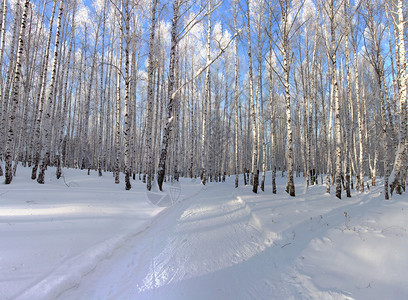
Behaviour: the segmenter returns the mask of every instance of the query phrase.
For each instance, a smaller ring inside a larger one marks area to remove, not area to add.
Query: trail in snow
[[[70,299],[103,298],[107,295],[111,298],[131,299],[136,297],[140,299],[152,299],[156,298],[177,299],[197,296],[197,287],[201,291],[200,296],[207,299],[212,295],[219,297],[235,295],[234,287],[243,279],[243,273],[232,270],[237,265],[242,263],[261,252],[273,242],[273,234],[264,231],[261,225],[249,208],[241,198],[232,196],[226,197],[231,191],[229,185],[217,185],[209,188],[206,193],[185,201],[172,208],[163,216],[142,236],[132,240],[112,258],[104,263],[91,274],[84,278],[79,289],[80,293],[76,295],[76,290],[69,291],[60,299]],[[102,273],[107,276],[101,278]],[[212,197],[208,198],[209,193]]]
[[[92,273],[83,278],[80,286],[61,295],[60,299],[215,299],[227,299],[236,298],[238,287],[241,299],[267,299],[290,298],[299,293],[297,280],[288,275],[288,262],[293,263],[299,256],[300,252],[313,236],[313,231],[305,237],[296,238],[296,234],[300,234],[314,226],[318,234],[327,227],[321,219],[314,220],[307,215],[296,210],[294,214],[299,214],[298,218],[288,218],[288,222],[281,221],[282,227],[277,226],[274,219],[279,219],[279,214],[261,206],[270,207],[270,197],[252,195],[236,196],[231,193],[231,185],[219,184],[209,188],[204,192],[171,208],[154,223],[143,235],[131,240],[111,258],[103,263]],[[280,205],[285,207],[294,204],[297,200],[284,199],[287,203],[277,201],[274,210],[279,210]],[[257,209],[259,214],[270,214],[262,219],[268,220],[267,229],[257,215]],[[307,218],[311,224],[297,223],[295,219],[302,220]],[[291,245],[303,240],[300,249]],[[279,229],[281,233],[275,233],[272,229]]]

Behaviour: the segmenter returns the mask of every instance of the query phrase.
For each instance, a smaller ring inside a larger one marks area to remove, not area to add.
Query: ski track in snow
[[[236,299],[236,286],[241,287],[240,299],[282,299],[307,298],[306,292],[326,298],[350,299],[341,291],[318,291],[303,275],[299,274],[294,267],[287,268],[296,262],[300,255],[300,251],[306,247],[311,240],[327,229],[322,215],[311,217],[303,216],[311,211],[295,211],[302,221],[298,223],[284,223],[285,228],[279,233],[274,232],[274,218],[279,218],[279,214],[269,211],[265,212],[262,206],[271,206],[268,197],[253,195],[248,191],[246,196],[237,196],[231,193],[231,185],[218,184],[208,187],[206,191],[171,208],[157,219],[155,223],[142,235],[128,241],[124,247],[110,261],[106,261],[97,269],[82,280],[80,287],[61,295],[60,299],[105,299],[107,294],[110,299]],[[279,210],[280,205],[286,207],[303,201],[295,198],[277,200],[274,210]],[[269,213],[273,220],[265,228],[257,214],[257,209],[261,213]]]
[[[214,196],[209,200],[207,194],[197,196],[178,205],[183,207],[173,207],[150,228],[146,237],[130,241],[122,253],[116,254],[121,256],[120,265],[109,266],[109,261],[101,268],[112,269],[113,273],[123,271],[123,264],[127,264],[127,273],[119,277],[111,274],[107,277],[108,282],[101,281],[97,287],[110,285],[112,291],[122,291],[117,294],[108,294],[113,299],[156,299],[175,299],[197,297],[194,285],[200,285],[200,293],[199,298],[207,299],[212,295],[218,297],[228,297],[229,291],[234,293],[225,281],[230,281],[234,286],[242,280],[242,274],[235,268],[263,251],[272,244],[275,234],[264,230],[258,219],[241,197],[232,196],[225,198],[230,192],[230,186],[220,184],[209,188]],[[93,290],[84,295],[74,295],[75,290],[69,291],[66,295],[62,295],[61,299],[69,299],[73,297],[94,298],[102,297],[108,291],[99,291],[91,284]],[[90,274],[90,280],[95,281],[98,274]],[[138,262],[150,262],[144,265],[135,264]],[[209,289],[202,289],[203,285],[207,284]],[[124,283],[128,286],[117,288]],[[118,279],[114,282],[110,282],[114,277]],[[214,286],[214,282],[218,282],[218,287]],[[130,288],[129,283],[135,285]],[[150,259],[145,257],[151,255]]]

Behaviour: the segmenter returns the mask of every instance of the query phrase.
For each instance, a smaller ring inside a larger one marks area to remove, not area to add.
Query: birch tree
[[[202,123],[202,128],[201,147],[202,145],[201,154],[201,176],[202,184],[205,185],[207,180],[206,168],[207,150],[207,142],[206,137],[209,131],[207,128],[207,114],[208,116],[207,108],[211,106],[211,93],[210,68],[207,68],[205,78],[205,83],[204,100],[202,108],[203,112]],[[206,63],[208,64],[211,60],[211,33],[212,27],[211,18],[211,14],[209,14],[208,17],[207,33],[206,54]],[[211,0],[208,0],[208,11],[211,11]]]
[[[239,139],[239,125],[238,123],[239,119],[238,115],[239,111],[240,102],[238,90],[239,76],[239,71],[238,48],[238,41],[234,41],[234,80],[235,78],[234,85],[234,89],[235,109],[234,132],[234,148],[235,170],[235,188],[237,188],[239,184],[239,152],[238,154],[239,149],[238,145]],[[238,33],[237,24],[238,4],[238,0],[234,0],[234,31],[236,36]]]
[[[49,85],[49,91],[47,105],[47,110],[45,111],[44,126],[43,125],[44,135],[42,141],[43,146],[42,152],[41,165],[40,172],[37,179],[37,183],[44,184],[44,178],[46,169],[49,164],[50,159],[51,141],[51,112],[54,102],[54,90],[56,82],[57,76],[56,78],[58,56],[59,52],[59,46],[60,36],[61,24],[63,9],[63,1],[60,1],[59,11],[57,25],[55,42],[54,49],[54,55],[52,63],[52,67],[51,78]]]
[[[295,196],[295,190],[293,174],[294,167],[293,156],[293,142],[292,135],[293,137],[291,122],[292,124],[291,111],[290,82],[290,72],[292,59],[291,50],[291,36],[293,33],[295,22],[295,18],[290,24],[289,14],[292,3],[290,0],[279,0],[281,19],[280,34],[282,47],[281,49],[281,53],[283,60],[282,68],[283,72],[283,84],[285,92],[286,118],[286,134],[287,132],[286,151],[287,177],[286,191],[291,196]],[[298,12],[294,15],[297,16]],[[302,3],[299,9],[301,9]]]
[[[157,0],[153,0],[151,6],[150,28],[148,60],[148,70],[147,103],[146,118],[147,122],[146,127],[146,150],[145,159],[147,162],[147,190],[151,191],[151,187],[153,178],[153,163],[152,140],[152,118],[153,112],[152,110],[154,98],[154,58],[154,42],[155,36],[156,14]]]
[[[24,38],[26,26],[26,21],[30,3],[30,1],[26,0],[24,3],[22,14],[18,41],[16,62],[15,63],[15,67],[13,83],[12,95],[11,108],[9,115],[9,123],[8,127],[7,136],[5,156],[5,184],[10,184],[13,178],[12,169],[12,164],[14,145],[14,126],[16,115],[17,108],[19,101],[20,77],[22,59],[23,59],[24,42]]]
[[[38,105],[38,109],[36,112],[36,119],[34,127],[34,137],[32,142],[34,146],[33,163],[32,174],[31,179],[34,180],[37,178],[37,174],[38,166],[40,161],[42,140],[41,135],[41,125],[43,116],[45,97],[46,86],[48,67],[48,62],[51,42],[52,34],[53,23],[55,11],[57,0],[54,0],[51,15],[49,26],[49,30],[46,44],[45,49],[45,53],[43,58],[41,74],[40,75],[40,86],[37,98]]]
[[[405,23],[404,19],[403,0],[397,0],[397,12],[398,22],[395,23],[398,31],[398,47],[399,51],[398,55],[400,64],[398,77],[400,86],[399,93],[399,101],[401,109],[399,141],[397,153],[395,160],[394,167],[391,173],[389,181],[390,181],[390,187],[391,195],[395,189],[397,194],[402,194],[402,184],[404,171],[406,168],[407,136],[407,72],[406,67],[405,46],[404,27]]]
[[[258,156],[258,141],[257,120],[254,102],[253,89],[253,74],[252,57],[251,34],[251,28],[250,7],[249,0],[246,0],[246,27],[248,42],[248,66],[249,88],[249,102],[250,116],[252,124],[252,158],[251,177],[251,181],[253,185],[252,192],[257,193],[259,182]]]
[[[121,135],[120,130],[121,108],[121,79],[122,73],[121,68],[122,70],[123,48],[123,41],[124,35],[122,15],[123,9],[123,1],[121,1],[121,6],[119,11],[117,14],[117,20],[119,23],[119,46],[118,50],[119,56],[118,63],[116,67],[116,89],[115,100],[116,98],[115,107],[115,159],[114,170],[115,184],[119,184],[120,180],[119,178],[121,158],[121,154],[120,139]]]
[[[173,13],[171,35],[171,39],[170,58],[168,74],[168,96],[169,98],[167,104],[167,117],[166,124],[164,128],[163,133],[162,143],[158,168],[158,186],[161,191],[164,180],[166,163],[170,138],[170,134],[172,129],[173,123],[173,117],[174,97],[173,93],[175,88],[175,69],[176,53],[176,49],[178,42],[179,13],[181,2],[181,0],[174,0],[173,5]]]

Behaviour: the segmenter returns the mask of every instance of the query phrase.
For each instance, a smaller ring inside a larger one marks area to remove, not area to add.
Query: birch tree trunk
[[[65,93],[64,100],[62,115],[62,119],[60,128],[58,146],[58,158],[56,176],[58,180],[62,174],[61,168],[63,164],[64,131],[65,127],[65,120],[69,104],[68,93],[68,79],[70,71],[72,71],[68,65],[65,70],[65,76],[64,89]],[[75,26],[75,20],[76,0],[73,4],[73,9],[71,23],[70,42],[67,57],[69,62],[71,59],[76,27]],[[102,132],[100,132],[100,136],[102,136]]]
[[[291,115],[290,84],[289,80],[290,68],[290,48],[288,16],[288,8],[289,7],[285,6],[284,0],[279,0],[280,4],[282,13],[281,19],[282,23],[282,47],[284,82],[285,95],[286,115],[286,130],[287,134],[286,149],[287,177],[286,192],[291,196],[295,196],[295,188],[293,174],[293,168],[294,164],[293,159],[293,142],[292,138]]]
[[[253,187],[252,192],[257,193],[259,182],[258,156],[258,135],[256,117],[256,112],[254,103],[253,88],[253,72],[252,59],[251,36],[251,28],[250,11],[250,7],[249,0],[246,0],[247,8],[246,16],[247,26],[246,26],[248,38],[248,52],[249,84],[249,98],[250,116],[252,123],[252,159],[251,178],[253,178]]]
[[[148,71],[147,102],[146,119],[147,117],[146,138],[146,145],[145,160],[147,163],[147,181],[146,185],[149,192],[151,189],[153,177],[153,163],[152,140],[152,120],[153,112],[152,110],[154,98],[154,42],[155,34],[156,14],[157,0],[153,0],[152,3],[150,23],[149,53],[148,54]]]
[[[334,93],[335,133],[336,155],[336,170],[335,174],[336,186],[336,197],[341,199],[342,183],[342,164],[341,131],[340,108],[339,89],[337,77],[337,71],[336,48],[335,25],[335,13],[334,0],[331,0],[330,5],[330,17],[331,43],[331,47],[330,54],[332,66],[332,82],[334,89]]]
[[[346,127],[345,131],[346,137],[346,149],[345,158],[346,166],[345,170],[346,172],[345,176],[346,184],[345,188],[347,197],[351,197],[350,184],[350,169],[349,162],[350,162],[348,153],[351,151],[351,142],[350,121],[349,123],[350,117],[350,111],[346,109],[348,109],[351,105],[352,100],[351,87],[352,86],[351,81],[350,60],[348,32],[345,38],[345,45],[346,67],[346,83],[347,87],[346,94],[346,105],[343,106],[346,112],[345,116],[346,120]],[[347,10],[347,6],[345,3],[345,11]],[[347,17],[348,16],[346,12],[346,19],[348,23]]]
[[[124,120],[124,141],[125,147],[124,151],[125,185],[126,191],[131,189],[130,177],[131,173],[131,161],[130,142],[131,134],[130,130],[131,122],[131,112],[130,95],[130,45],[131,41],[130,28],[130,22],[129,1],[127,0],[125,1],[124,22],[126,36],[125,39],[126,40],[125,53],[125,87]]]
[[[354,47],[354,62],[355,84],[355,91],[357,106],[358,129],[359,143],[359,188],[360,192],[364,192],[364,158],[363,137],[363,123],[361,113],[362,115],[362,108],[360,96],[360,85],[359,81],[358,60],[358,55],[355,45]]]
[[[175,69],[176,53],[176,49],[178,42],[179,11],[180,7],[180,0],[174,0],[173,5],[173,13],[171,35],[171,41],[170,58],[168,76],[168,96],[169,98],[167,104],[167,119],[166,124],[163,131],[162,143],[158,168],[158,185],[161,192],[164,179],[168,149],[173,123],[174,90],[175,80]]]
[[[318,38],[317,40],[318,34],[318,29],[314,29],[316,30],[314,38],[314,42],[312,56],[312,61],[311,82],[309,102],[309,122],[308,126],[309,146],[308,153],[309,151],[309,157],[310,167],[309,171],[310,175],[310,181],[311,185],[317,184],[316,179],[317,174],[316,173],[316,152],[318,139],[316,133],[314,147],[315,154],[312,156],[312,148],[311,150],[313,139],[312,140],[313,124],[313,104],[315,104],[317,100],[316,85],[316,58],[317,48]]]
[[[52,65],[51,80],[49,86],[49,90],[48,101],[47,105],[48,107],[45,112],[44,125],[43,127],[44,133],[42,145],[42,151],[41,165],[40,172],[36,181],[41,184],[44,184],[44,178],[46,169],[49,164],[50,159],[51,137],[51,111],[53,106],[54,100],[54,89],[56,82],[57,77],[56,76],[58,58],[59,50],[59,44],[61,27],[61,23],[63,11],[63,1],[60,1],[56,35],[54,49],[54,55]]]
[[[104,75],[105,51],[102,51],[101,56],[100,74],[100,88],[101,90],[99,110],[99,119],[98,117],[99,124],[98,147],[99,152],[98,157],[97,166],[98,176],[102,176],[102,167],[104,155],[103,141],[103,116],[105,100],[105,94],[104,79]],[[105,16],[106,10],[106,2],[104,1],[102,13],[103,14],[102,27],[102,49],[105,49],[105,42],[106,20]],[[74,4],[76,6],[76,0]]]
[[[238,45],[238,41],[234,41],[234,80],[235,78],[234,84],[234,88],[235,110],[234,135],[234,148],[235,170],[235,188],[239,187],[239,171],[240,173],[239,164],[239,145],[238,147],[239,139],[239,132],[238,123],[239,119],[238,115],[239,101],[240,101],[238,91],[239,76]],[[237,27],[238,0],[234,0],[234,31],[236,35],[238,34]]]
[[[35,180],[37,176],[37,171],[40,159],[42,143],[43,143],[41,136],[41,126],[43,115],[45,96],[46,85],[48,66],[48,62],[51,42],[54,17],[57,0],[54,0],[53,5],[49,26],[49,31],[43,60],[43,64],[40,77],[40,85],[38,97],[38,110],[36,113],[37,115],[34,127],[34,136],[33,143],[34,147],[33,164],[32,174],[31,179]]]
[[[270,66],[269,75],[269,98],[271,125],[271,157],[272,179],[272,193],[276,195],[276,154],[277,150],[276,135],[275,117],[276,105],[274,101],[274,88],[273,90],[274,85],[272,65],[272,54],[273,52],[272,47],[272,43],[270,43],[270,47],[269,51],[270,53],[269,62]]]
[[[35,58],[38,51],[38,47],[36,47],[34,51],[25,54],[25,63],[27,67],[25,78],[23,85],[23,91],[22,102],[23,110],[20,114],[19,131],[17,142],[17,146],[14,152],[14,161],[17,162],[22,151],[23,144],[27,134],[27,129],[28,127],[27,120],[29,109],[28,105],[31,88],[31,84],[33,76],[35,63],[36,62]],[[32,22],[33,18],[33,10],[30,10],[29,27],[27,44],[31,46],[32,39],[36,38],[38,31],[37,29],[33,34],[32,28],[34,27]],[[16,162],[13,167],[13,176],[15,176],[18,164]],[[26,159],[25,157],[25,161],[22,163],[25,163]],[[38,27],[35,28],[38,29]]]
[[[332,181],[331,182],[332,166],[332,134],[333,106],[334,92],[334,88],[332,84],[330,87],[329,103],[328,107],[329,111],[329,119],[328,124],[324,121],[327,125],[326,127],[325,125],[326,132],[327,130],[325,137],[327,153],[327,159],[326,182],[326,193],[330,194],[331,185]],[[332,82],[333,80],[332,76],[333,74],[331,70],[333,65],[329,64],[329,72],[331,80]],[[322,105],[324,111],[325,104],[323,100],[324,99],[322,96]]]
[[[402,194],[401,186],[403,179],[402,177],[403,171],[406,167],[407,129],[407,82],[406,65],[405,50],[404,27],[405,22],[404,19],[403,2],[402,0],[398,0],[397,9],[398,7],[398,22],[397,26],[398,32],[398,38],[399,60],[400,65],[398,77],[400,85],[399,94],[399,100],[401,108],[400,127],[400,132],[399,143],[394,165],[390,178],[390,183],[391,196],[395,188],[396,194]]]
[[[206,136],[208,131],[207,126],[207,107],[210,106],[211,108],[211,91],[210,72],[210,68],[207,68],[206,72],[205,81],[205,89],[203,107],[202,128],[201,147],[202,145],[201,154],[201,176],[202,184],[205,185],[207,180],[207,176],[206,172],[207,166],[206,167],[207,161],[207,144]],[[212,31],[211,15],[208,15],[207,42],[206,46],[207,56],[207,65],[211,60],[211,29]],[[211,0],[208,0],[208,11],[211,12]],[[212,156],[211,152],[209,155]],[[212,175],[210,172],[210,176]]]
[[[7,132],[9,124],[9,111],[12,105],[10,99],[12,96],[12,86],[15,74],[14,75],[15,67],[15,61],[18,51],[14,49],[17,47],[21,24],[21,16],[17,13],[14,19],[13,27],[12,32],[12,39],[10,47],[10,54],[9,58],[6,78],[5,85],[2,90],[2,116],[0,126],[0,131],[4,131],[3,133],[4,137],[2,141],[0,141],[0,152],[3,156],[7,140]],[[19,3],[16,8],[20,7]]]
[[[9,116],[9,122],[7,136],[5,156],[5,184],[11,184],[13,176],[12,171],[12,164],[14,145],[14,126],[19,99],[20,79],[21,66],[24,47],[24,38],[26,25],[26,21],[30,2],[31,1],[27,0],[24,3],[19,35],[17,50],[17,55],[15,65],[12,94],[11,108]]]
[[[120,168],[121,149],[120,144],[120,129],[121,107],[121,79],[122,71],[121,73],[123,54],[123,40],[124,36],[123,31],[123,24],[122,15],[119,15],[118,18],[120,32],[119,37],[119,60],[117,68],[116,79],[116,92],[115,117],[115,161],[114,170],[115,184],[119,184],[120,180],[119,178]],[[121,8],[120,12],[123,12],[123,1],[121,1]]]

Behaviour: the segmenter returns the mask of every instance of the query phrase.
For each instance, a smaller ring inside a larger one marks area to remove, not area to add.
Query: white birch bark
[[[41,184],[44,184],[45,171],[50,161],[51,139],[51,131],[52,127],[51,120],[51,110],[52,110],[55,98],[54,93],[54,88],[56,84],[56,79],[57,65],[59,53],[59,47],[60,37],[61,25],[63,10],[63,1],[61,0],[60,2],[55,41],[54,48],[54,55],[52,63],[52,67],[51,78],[49,85],[49,90],[47,106],[44,117],[44,124],[43,128],[44,134],[42,141],[42,150],[41,165],[40,172],[36,181]]]
[[[116,93],[115,98],[116,96],[115,109],[115,142],[114,140],[115,146],[115,157],[114,172],[115,184],[119,184],[120,180],[119,178],[120,168],[121,149],[120,144],[120,130],[121,108],[121,83],[123,51],[123,40],[124,36],[123,31],[123,25],[122,16],[119,14],[118,19],[120,32],[119,37],[119,61],[117,66],[116,77]],[[123,1],[121,1],[121,13],[123,10]]]
[[[206,167],[207,161],[207,144],[206,136],[208,131],[207,126],[207,107],[211,105],[211,91],[210,72],[210,68],[207,68],[206,72],[205,81],[205,90],[203,106],[202,126],[201,147],[202,147],[201,152],[201,176],[202,184],[205,185],[207,180],[207,176],[206,172],[207,166]],[[206,52],[207,56],[206,61],[207,59],[207,65],[211,60],[211,33],[212,27],[211,18],[211,14],[208,15],[207,35]],[[208,3],[208,11],[211,11],[211,0]],[[212,175],[210,172],[210,176]]]
[[[158,169],[158,185],[160,190],[162,190],[166,167],[166,163],[170,138],[171,130],[172,132],[173,120],[174,94],[175,76],[176,49],[178,42],[179,13],[180,5],[180,0],[174,0],[173,5],[173,16],[172,20],[171,41],[170,57],[168,79],[168,96],[169,98],[167,104],[167,120],[163,132],[162,144],[160,154]]]
[[[19,100],[20,78],[21,67],[22,59],[24,48],[24,37],[26,25],[26,21],[30,2],[31,1],[27,0],[24,3],[19,34],[18,44],[17,49],[17,55],[15,65],[12,94],[11,108],[9,116],[9,122],[7,136],[5,156],[5,184],[11,184],[13,176],[12,171],[12,164],[14,145],[14,126],[16,115],[17,108]]]
[[[14,19],[12,34],[12,40],[10,48],[10,54],[8,63],[8,67],[6,71],[6,78],[5,85],[2,89],[2,99],[0,99],[2,103],[2,116],[0,126],[0,131],[3,131],[4,136],[2,141],[0,141],[0,152],[2,156],[4,153],[4,148],[7,142],[7,132],[9,124],[9,111],[12,105],[10,99],[12,96],[12,85],[14,78],[15,64],[15,60],[18,52],[15,49],[18,43],[19,34],[19,30],[21,26],[20,18],[17,14]],[[16,6],[19,7],[19,4]]]
[[[259,182],[259,171],[257,163],[258,161],[258,142],[257,119],[256,112],[254,103],[253,86],[253,73],[252,58],[251,35],[251,30],[250,9],[249,0],[246,0],[247,9],[246,14],[246,20],[247,22],[246,27],[248,39],[248,52],[249,90],[249,98],[250,116],[252,124],[252,157],[251,178],[253,178],[253,187],[252,192],[257,193]]]
[[[99,122],[98,148],[99,152],[98,155],[97,166],[98,176],[102,176],[102,166],[105,155],[104,156],[103,137],[103,131],[104,125],[103,118],[104,114],[105,90],[106,84],[104,87],[104,76],[105,50],[104,52],[105,46],[105,42],[106,20],[105,16],[106,10],[106,2],[104,1],[102,13],[103,15],[102,20],[103,18],[102,25],[102,48],[103,50],[101,54],[100,76],[100,85],[101,93],[100,97],[98,122]],[[76,0],[73,4],[76,5]]]
[[[287,134],[286,149],[287,177],[286,192],[291,196],[295,196],[295,190],[293,174],[294,163],[293,158],[293,135],[292,131],[291,118],[291,107],[289,73],[290,75],[290,52],[288,18],[288,7],[285,7],[285,4],[283,0],[279,0],[280,4],[282,13],[281,19],[282,25],[282,47],[284,82],[285,95],[286,117],[286,130]]]
[[[405,23],[404,19],[403,2],[402,0],[398,0],[397,10],[398,20],[397,28],[398,30],[398,38],[399,60],[400,66],[398,76],[400,85],[399,94],[399,102],[401,107],[400,128],[400,135],[398,148],[393,169],[389,179],[390,183],[391,195],[395,189],[397,195],[402,193],[401,187],[403,179],[402,176],[404,167],[406,169],[407,135],[407,80],[405,50],[404,25]]]
[[[66,115],[67,116],[68,107],[70,107],[68,92],[72,93],[72,90],[68,91],[68,82],[69,74],[72,70],[69,65],[65,67],[64,96],[64,101],[62,111],[62,118],[59,130],[59,135],[57,159],[57,165],[56,176],[58,180],[62,174],[62,169],[61,169],[64,164],[63,160],[64,142],[64,129],[69,127],[69,122],[67,126],[65,126]],[[67,55],[68,61],[71,61],[73,45],[74,41],[76,26],[75,27],[76,4],[75,0],[73,4],[73,9],[71,19],[71,23],[70,42]]]
[[[234,101],[235,109],[234,132],[234,146],[235,176],[235,188],[239,187],[239,171],[240,173],[239,164],[239,148],[238,144],[239,140],[239,135],[238,120],[239,122],[238,114],[239,100],[240,102],[238,91],[239,74],[238,47],[238,41],[235,41],[234,44]],[[238,33],[237,28],[238,0],[234,0],[234,31],[236,35]]]
[[[355,84],[355,90],[357,106],[358,129],[359,143],[359,188],[360,192],[364,192],[364,161],[363,132],[363,123],[361,113],[362,115],[362,108],[360,96],[360,85],[359,81],[358,60],[358,54],[354,45],[354,62]]]
[[[54,17],[56,6],[57,1],[54,0],[51,15],[49,26],[49,31],[43,59],[43,64],[40,77],[40,84],[39,93],[37,97],[38,105],[38,110],[36,113],[36,120],[34,126],[34,137],[32,142],[34,146],[33,153],[33,166],[31,179],[34,180],[37,178],[37,171],[40,160],[41,153],[40,153],[43,141],[41,135],[41,122],[42,124],[44,106],[46,85],[48,66],[48,62],[51,42]]]
[[[317,174],[316,173],[316,161],[315,156],[316,158],[317,140],[317,134],[314,143],[314,150],[316,154],[312,155],[312,149],[311,149],[313,142],[312,136],[313,128],[313,105],[316,101],[317,96],[316,89],[316,59],[318,39],[317,40],[318,34],[318,30],[316,29],[314,37],[314,43],[313,47],[312,60],[311,82],[309,102],[308,115],[309,113],[308,131],[309,143],[308,147],[309,157],[309,165],[310,181],[311,185],[317,184],[316,179]]]
[[[272,179],[272,193],[276,195],[276,154],[277,150],[276,135],[277,127],[276,129],[275,118],[276,105],[274,99],[274,92],[273,85],[274,87],[273,73],[272,66],[270,66],[269,75],[269,101],[270,109],[271,117],[270,115],[271,121],[271,157]],[[269,52],[270,52],[269,63],[272,64],[272,44],[271,42]]]
[[[132,115],[130,100],[130,45],[131,41],[130,26],[130,22],[129,1],[127,0],[125,2],[124,20],[125,32],[126,36],[125,37],[126,42],[125,51],[125,88],[124,111],[124,141],[125,147],[124,151],[125,185],[126,191],[131,189],[130,177],[131,173],[131,161],[130,142],[131,134],[130,130],[131,122],[131,113]]]
[[[152,140],[152,118],[153,112],[152,110],[154,98],[154,50],[155,52],[154,45],[155,32],[156,18],[156,14],[157,0],[153,0],[152,2],[150,22],[149,52],[148,55],[148,75],[147,98],[147,104],[146,117],[147,121],[146,134],[146,143],[145,160],[147,163],[147,181],[146,185],[149,192],[151,189],[153,177],[153,163]]]
[[[335,13],[334,0],[331,0],[330,5],[330,20],[331,42],[330,56],[331,60],[332,68],[332,82],[334,90],[334,111],[335,133],[336,159],[335,177],[336,185],[336,197],[341,199],[342,183],[342,150],[341,131],[340,108],[339,89],[337,75],[336,45],[335,28]]]
[[[27,123],[29,108],[28,109],[29,98],[31,90],[31,84],[33,76],[35,64],[35,58],[38,51],[38,47],[36,47],[34,51],[25,54],[25,63],[28,67],[23,86],[23,91],[22,102],[23,110],[21,114],[20,113],[19,132],[17,142],[17,146],[14,152],[14,161],[17,162],[22,151],[24,140],[26,137],[28,125]],[[32,28],[34,27],[32,22],[33,18],[33,12],[34,11],[30,10],[30,18],[29,22],[30,26],[27,35],[28,35],[27,44],[31,46],[32,39],[36,38],[38,32],[36,29],[33,34]],[[15,176],[18,164],[19,163],[15,163],[13,167],[13,176]],[[23,164],[26,160],[25,157]]]

